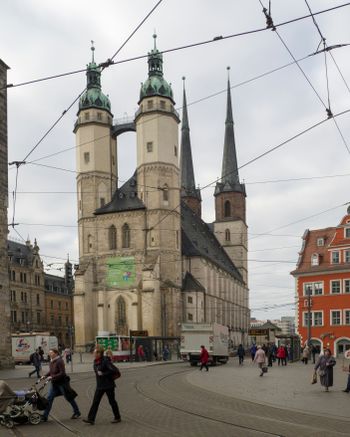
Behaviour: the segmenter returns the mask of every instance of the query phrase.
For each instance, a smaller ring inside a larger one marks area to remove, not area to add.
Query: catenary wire
[[[186,49],[218,42],[219,41],[266,31],[266,27],[260,28],[225,36],[217,36],[211,39],[200,42],[185,45],[160,51],[163,54]],[[49,80],[84,72],[87,70],[86,68],[82,69],[74,70],[66,73],[62,73],[28,81],[15,84],[7,84],[7,86],[0,89],[9,88],[13,88]],[[143,59],[148,57],[148,54],[144,54],[115,62],[111,62],[110,58],[105,62],[100,64],[100,67],[108,67],[112,65],[116,65],[133,61]],[[311,13],[307,15],[295,18],[281,23],[275,24],[275,27],[279,27],[291,24],[311,17]],[[313,13],[313,15],[318,15],[342,8],[350,5],[350,2],[330,8]]]

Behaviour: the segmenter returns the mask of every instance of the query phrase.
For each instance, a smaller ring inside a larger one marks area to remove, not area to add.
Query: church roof
[[[111,104],[108,96],[107,96],[102,92],[101,83],[101,68],[95,63],[94,58],[94,52],[95,48],[92,46],[92,60],[87,66],[86,77],[87,75],[87,84],[86,89],[82,95],[79,100],[79,110],[91,108],[103,109],[111,113]]]
[[[224,249],[216,238],[214,234],[206,223],[183,202],[181,204],[182,247],[182,255],[191,257],[196,256],[204,257],[214,264],[233,276],[242,283],[243,279],[240,273],[229,257]]]
[[[195,279],[191,273],[187,271],[183,280],[182,286],[182,290],[185,291],[198,291],[203,292],[206,290],[205,289],[201,283],[196,279]]]
[[[157,49],[156,44],[156,35],[153,35],[154,41],[154,47],[148,55],[148,63],[149,67],[148,76],[147,80],[141,84],[140,97],[140,102],[144,97],[157,96],[166,97],[173,101],[173,92],[170,84],[164,79],[163,74],[163,57],[161,52]]]
[[[115,191],[111,201],[105,205],[97,209],[94,213],[96,215],[118,212],[145,209],[145,205],[137,196],[137,176],[135,171],[133,176],[127,181],[121,187]]]
[[[239,177],[234,130],[230,84],[230,80],[228,80],[227,89],[227,108],[225,126],[224,148],[223,155],[221,180],[216,184],[215,195],[216,195],[222,192],[241,192],[245,194],[245,188],[244,184],[240,184]]]
[[[181,177],[181,197],[194,197],[201,201],[200,190],[196,188],[192,156],[190,134],[189,122],[188,121],[187,104],[185,86],[183,92],[183,112],[182,116],[181,139],[181,155],[180,159]]]

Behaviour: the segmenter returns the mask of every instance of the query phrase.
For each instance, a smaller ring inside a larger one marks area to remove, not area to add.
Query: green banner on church
[[[119,257],[109,258],[107,261],[107,276],[106,281],[108,287],[114,287],[123,288],[127,287],[134,286],[136,281],[135,262],[134,257]]]

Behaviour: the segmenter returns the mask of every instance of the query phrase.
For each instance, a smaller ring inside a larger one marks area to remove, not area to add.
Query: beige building
[[[60,344],[70,344],[70,327],[73,322],[73,308],[72,299],[73,285],[72,266],[69,260],[65,263],[65,276],[62,277],[45,273],[43,263],[40,257],[40,249],[35,239],[33,246],[28,239],[25,244],[9,239],[7,243],[9,289],[8,299],[11,317],[11,333],[26,332],[48,332],[52,335],[56,335]]]
[[[74,307],[76,342],[78,348],[93,340],[99,331],[107,331],[127,335],[130,330],[147,330],[151,336],[178,336],[180,324],[187,321],[200,322],[218,322],[229,326],[232,340],[236,342],[246,342],[250,315],[248,301],[247,274],[247,229],[245,217],[245,185],[240,184],[238,175],[229,83],[222,178],[215,189],[216,221],[207,225],[201,218],[201,195],[195,185],[185,91],[181,133],[181,162],[179,163],[180,147],[178,135],[179,115],[175,109],[172,89],[163,76],[163,57],[155,46],[148,56],[148,78],[141,86],[139,105],[134,122],[126,125],[113,125],[110,100],[101,91],[101,70],[92,58],[87,71],[87,89],[80,99],[78,117],[75,127],[77,150],[77,197],[79,237],[79,268],[76,272]],[[123,186],[118,186],[117,140],[119,135],[127,130],[136,131],[137,164],[135,172]]]

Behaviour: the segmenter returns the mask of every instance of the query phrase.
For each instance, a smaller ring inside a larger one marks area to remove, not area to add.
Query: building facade
[[[128,335],[129,330],[147,330],[151,336],[179,336],[181,322],[216,322],[228,325],[233,342],[246,341],[249,321],[248,291],[246,270],[247,246],[245,215],[245,186],[239,183],[233,129],[230,88],[228,83],[228,102],[224,150],[223,179],[216,189],[216,223],[206,224],[201,217],[201,195],[195,184],[185,88],[180,142],[178,132],[180,117],[176,110],[172,89],[163,74],[163,59],[155,44],[148,57],[148,77],[141,87],[139,100],[134,122],[127,125],[113,125],[110,100],[101,91],[101,71],[93,59],[87,67],[87,88],[79,103],[78,118],[74,129],[77,147],[77,194],[79,241],[79,266],[75,278],[74,311],[77,346],[82,348],[100,332],[108,331]],[[123,186],[118,186],[117,138],[124,131],[136,131],[137,160],[135,172]],[[235,233],[244,233],[239,239]]]
[[[346,350],[350,349],[350,208],[348,208],[347,213],[342,219],[338,226],[315,230],[306,230],[303,236],[303,242],[296,269],[291,273],[296,281],[297,313],[297,331],[301,337],[302,344],[306,343],[310,337],[311,342],[323,349],[329,347],[336,356],[341,356]]]
[[[35,239],[33,246],[29,240],[25,244],[9,239],[7,247],[9,291],[7,298],[10,306],[11,322],[11,333],[26,332],[48,332],[52,335],[56,335],[60,344],[70,344],[70,329],[73,319],[73,306],[72,302],[73,280],[71,264],[68,260],[65,264],[65,277],[56,276],[45,273],[43,263],[40,257],[40,249]]]
[[[8,298],[9,289],[8,270],[7,244],[8,226],[8,156],[7,133],[7,71],[9,67],[0,59],[0,311],[1,315],[0,326],[0,368],[14,366],[11,357],[10,317],[10,310]]]

